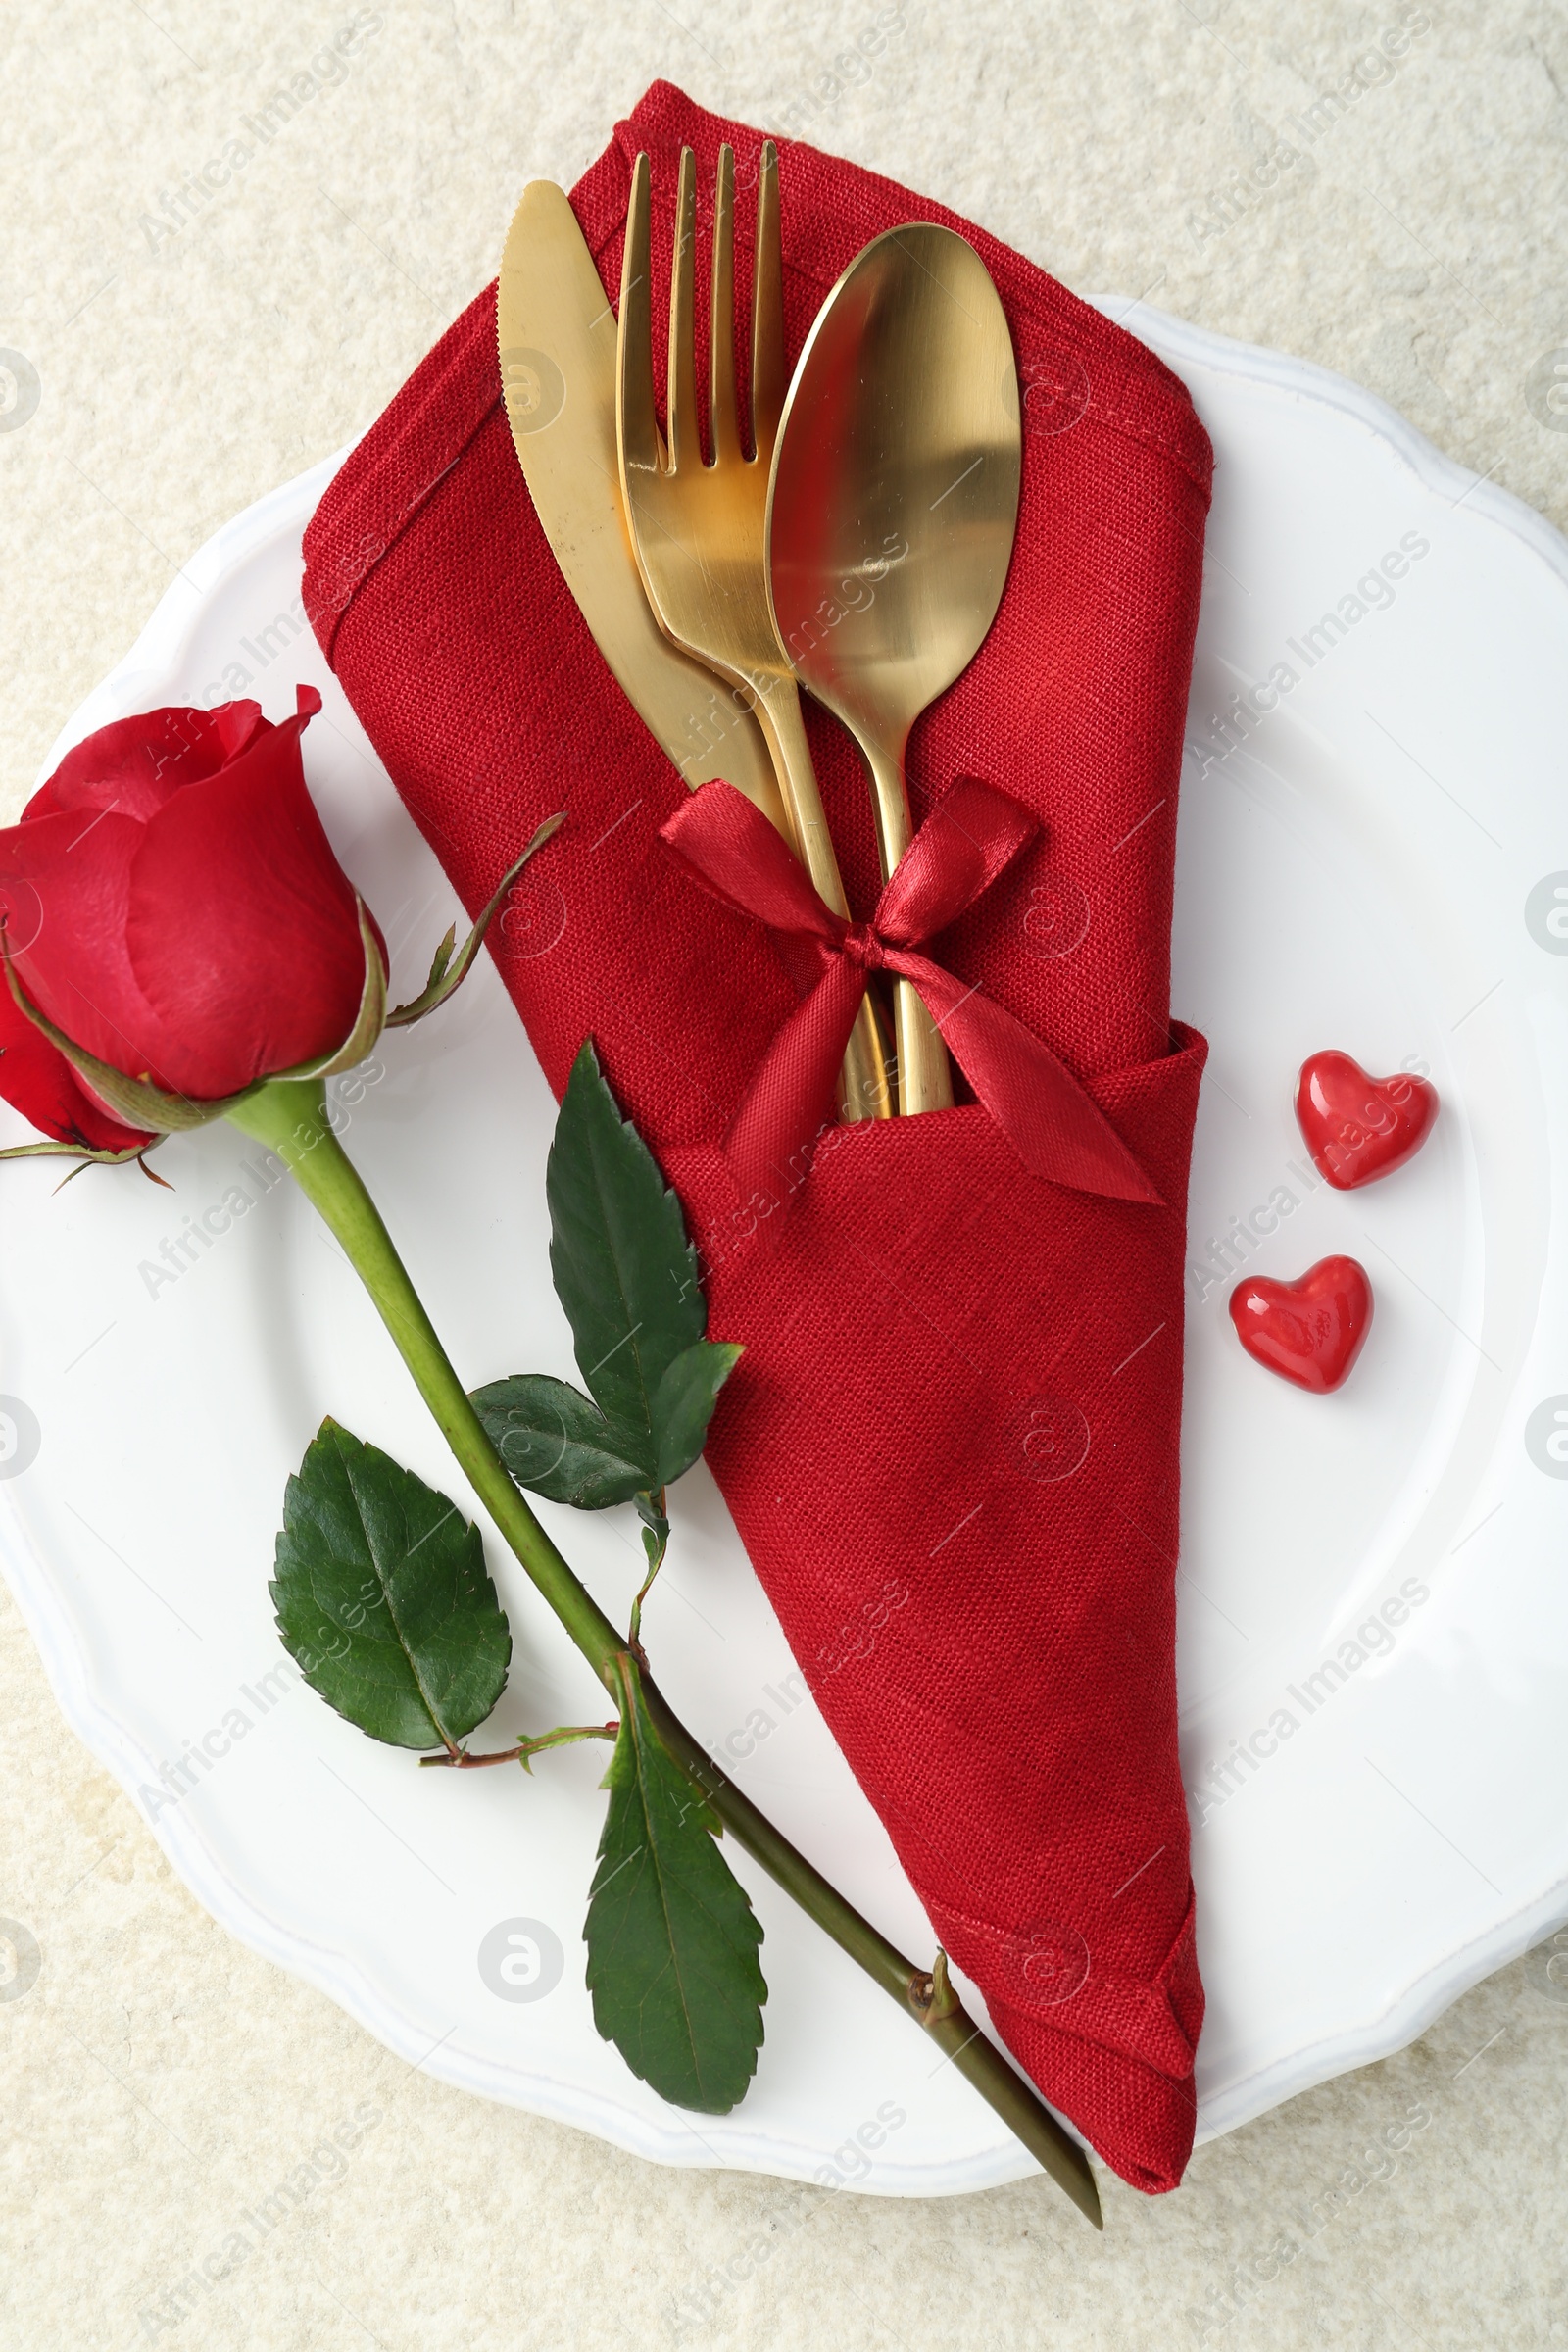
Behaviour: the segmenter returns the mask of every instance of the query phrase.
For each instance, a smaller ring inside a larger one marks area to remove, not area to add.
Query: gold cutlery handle
[[[955,1107],[949,1056],[939,1030],[912,984],[901,978],[895,985],[895,1045],[898,1079],[898,1109],[901,1115]]]
[[[847,917],[849,910],[816,782],[794,678],[785,675],[769,681],[766,692],[756,690],[755,709],[776,769],[796,848],[820,897],[834,912]],[[841,1071],[839,1111],[846,1122],[892,1116],[894,1108],[883,1046],[870,997],[863,998]]]
[[[953,1108],[954,1101],[950,1060],[939,1030],[912,984],[901,979],[895,983],[895,1038],[899,1114]],[[908,847],[911,825],[902,756],[892,757],[880,746],[862,745],[872,776],[874,813],[884,880],[889,877]]]

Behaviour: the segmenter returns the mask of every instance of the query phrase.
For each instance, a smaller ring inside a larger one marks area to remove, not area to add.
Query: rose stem
[[[277,1080],[265,1085],[227,1111],[233,1124],[279,1154],[340,1244],[359,1274],[462,1469],[513,1551],[606,1688],[616,1693],[615,1663],[628,1644],[571,1571],[501,1460],[434,1331],[370,1196],[328,1124],[320,1080]],[[1102,2228],[1098,2189],[1084,2151],[962,2009],[947,1983],[945,1964],[927,1973],[905,1958],[782,1837],[711,1759],[645,1675],[645,1698],[663,1742],[742,1846],[882,1988],[911,2014],[1093,2224]]]
[[[471,1769],[517,1762],[529,1770],[532,1756],[560,1746],[591,1739],[615,1740],[619,1728],[618,1721],[613,1719],[603,1725],[559,1727],[546,1734],[523,1738],[511,1749],[476,1753],[454,1746],[443,1752],[421,1756],[418,1760],[421,1767],[442,1767],[454,1769]]]

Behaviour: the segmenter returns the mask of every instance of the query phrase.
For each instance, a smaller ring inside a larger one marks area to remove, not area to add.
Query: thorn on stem
[[[929,2029],[961,2011],[961,2003],[951,1983],[945,1951],[939,1946],[930,1974],[914,1976],[909,1982],[908,1994],[910,2004],[923,2026]]]

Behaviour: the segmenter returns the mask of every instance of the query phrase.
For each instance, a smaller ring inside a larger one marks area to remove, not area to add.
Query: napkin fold
[[[344,465],[307,532],[306,606],[318,638],[406,804],[474,911],[542,817],[564,805],[571,820],[519,885],[490,947],[558,1096],[585,1036],[680,1196],[703,1258],[712,1336],[746,1343],[711,1430],[708,1458],[809,1686],[953,1959],[983,1991],[993,2025],[1048,2099],[1138,2188],[1173,2188],[1193,2145],[1193,2058],[1202,2015],[1176,1726],[1174,1652],[1185,1191],[1204,1042],[1169,1018],[1169,946],[1177,784],[1212,460],[1185,388],[1146,348],[988,234],[873,173],[785,141],[780,161],[790,360],[833,281],[868,239],[907,219],[938,220],[971,239],[1007,312],[1024,398],[1018,544],[999,615],[976,662],[913,730],[908,784],[917,825],[958,777],[986,778],[1032,813],[1034,835],[924,953],[1045,1044],[1102,1113],[1158,1199],[1112,1199],[1032,1175],[984,1104],[823,1131],[780,1216],[739,1187],[723,1146],[775,1041],[809,990],[775,932],[707,888],[661,836],[689,795],[599,657],[533,513],[499,398],[493,285],[462,314]],[[616,289],[633,157],[650,152],[655,185],[654,283],[666,284],[678,150],[698,153],[702,284],[719,142],[733,143],[742,190],[754,179],[760,136],[656,83],[571,196],[608,289]],[[880,896],[868,789],[850,738],[812,710],[811,745],[856,923],[867,924]]]

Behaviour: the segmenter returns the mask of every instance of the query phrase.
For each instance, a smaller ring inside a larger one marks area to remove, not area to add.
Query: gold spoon
[[[856,735],[869,767],[883,879],[896,867],[911,837],[904,757],[914,718],[963,672],[983,642],[1001,600],[1014,541],[1021,466],[1021,428],[1016,369],[1005,317],[986,268],[966,240],[935,224],[915,223],[890,230],[866,246],[834,286],[810,330],[784,406],[772,462],[767,510],[767,566],[774,630],[798,677]],[[951,1068],[939,1034],[911,985],[900,980],[896,995],[898,1109],[906,1113],[952,1106]]]

